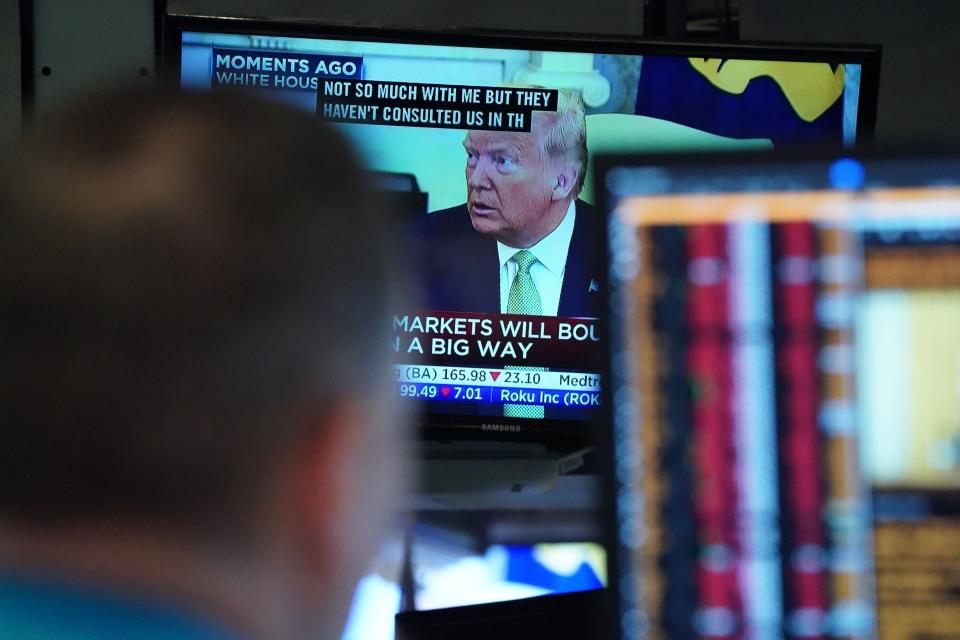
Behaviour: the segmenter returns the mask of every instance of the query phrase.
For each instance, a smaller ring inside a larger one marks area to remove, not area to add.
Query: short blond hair
[[[586,143],[585,107],[582,98],[577,92],[565,89],[559,89],[556,112],[535,112],[536,116],[547,119],[547,129],[542,142],[542,150],[550,157],[555,159],[560,158],[574,162],[578,170],[578,176],[574,191],[575,196],[581,192],[584,183],[588,161],[588,153]]]

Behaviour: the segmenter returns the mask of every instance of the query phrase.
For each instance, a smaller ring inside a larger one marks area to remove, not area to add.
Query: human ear
[[[379,542],[391,508],[406,487],[405,442],[400,416],[391,413],[392,404],[348,397],[332,403],[319,411],[315,426],[310,427],[300,443],[298,472],[294,474],[294,492],[298,526],[306,544],[303,561],[311,565],[319,575],[332,570],[341,575],[351,575],[362,569]]]
[[[577,182],[579,176],[577,171],[573,165],[568,163],[563,165],[558,166],[557,171],[554,173],[552,187],[552,200],[557,201],[566,199],[570,196]]]

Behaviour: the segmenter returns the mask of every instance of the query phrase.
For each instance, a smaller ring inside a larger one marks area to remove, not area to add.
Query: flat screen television
[[[196,91],[243,87],[307,109],[343,129],[410,219],[410,242],[420,263],[426,300],[395,317],[396,394],[422,404],[427,430],[479,438],[545,442],[560,449],[581,447],[602,411],[605,264],[603,218],[595,209],[589,157],[608,152],[767,149],[804,145],[849,147],[870,138],[874,123],[879,54],[876,47],[823,47],[674,43],[581,35],[552,36],[451,30],[438,32],[173,16],[164,24],[163,68],[173,82]]]

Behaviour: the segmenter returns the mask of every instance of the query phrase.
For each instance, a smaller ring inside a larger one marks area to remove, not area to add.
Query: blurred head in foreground
[[[212,620],[245,636],[336,638],[356,580],[373,550],[403,479],[402,423],[391,403],[387,335],[398,264],[389,215],[374,204],[358,161],[343,139],[308,115],[239,95],[152,93],[119,95],[80,107],[32,135],[0,194],[0,433],[0,574],[43,584],[69,583],[171,606]]]

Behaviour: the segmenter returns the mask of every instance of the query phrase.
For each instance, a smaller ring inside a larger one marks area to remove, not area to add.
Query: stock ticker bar
[[[494,404],[521,404],[572,407],[594,407],[600,405],[600,376],[592,373],[498,369],[470,367],[450,367],[419,365],[395,365],[395,386],[397,394],[404,397],[443,401]]]
[[[454,385],[443,385],[428,383],[396,383],[396,392],[402,397],[430,400],[487,404],[509,404],[568,407],[600,407],[600,393],[593,391],[572,391],[568,390],[515,387],[493,387]]]
[[[494,387],[528,386],[540,389],[554,389],[570,391],[600,392],[600,376],[596,374],[555,371],[544,371],[497,369],[470,367],[449,367],[422,365],[395,365],[395,380],[399,383],[466,383],[473,386]]]

